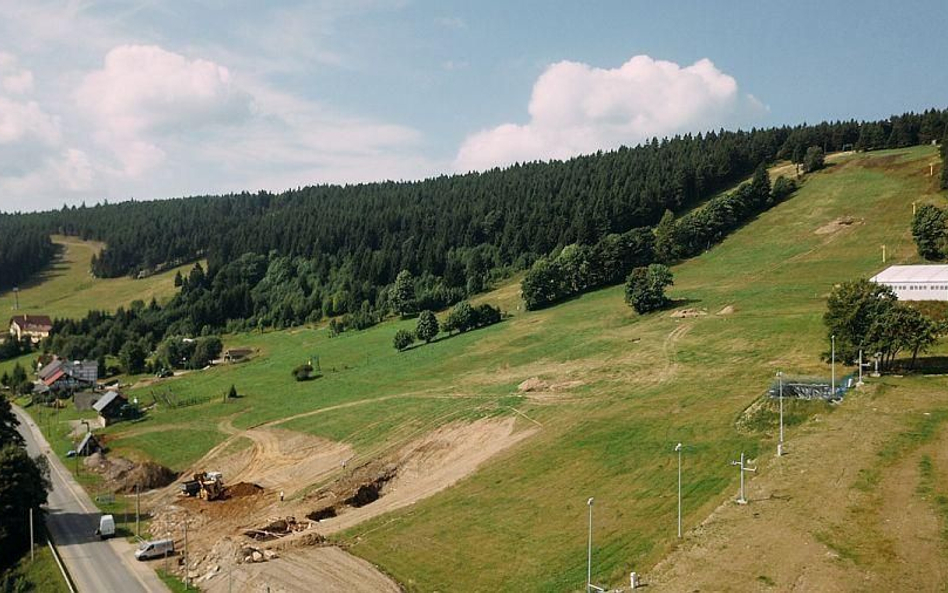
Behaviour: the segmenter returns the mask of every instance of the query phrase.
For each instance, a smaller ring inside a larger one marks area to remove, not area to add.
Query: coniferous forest
[[[745,188],[706,203],[715,194],[751,176],[758,167],[785,158],[802,164],[808,149],[818,146],[825,152],[910,146],[942,139],[948,128],[948,110],[930,110],[871,122],[848,121],[734,132],[724,131],[675,137],[561,161],[524,163],[501,169],[408,182],[310,186],[277,194],[263,192],[62,208],[52,212],[0,216],[0,289],[19,283],[49,263],[55,254],[47,235],[57,233],[105,242],[107,247],[90,265],[97,277],[148,274],[183,262],[207,259],[208,265],[179,280],[182,292],[165,307],[152,306],[60,324],[59,335],[109,337],[97,343],[73,344],[74,354],[101,355],[104,343],[119,346],[127,329],[154,348],[163,336],[293,325],[344,314],[343,327],[366,327],[393,310],[392,286],[400,272],[407,269],[414,285],[413,311],[441,309],[488,288],[494,280],[537,265],[548,273],[551,262],[589,256],[610,262],[600,276],[564,281],[531,304],[541,306],[592,287],[621,282],[634,266],[689,257],[701,251],[794,188],[763,187],[760,176]]]

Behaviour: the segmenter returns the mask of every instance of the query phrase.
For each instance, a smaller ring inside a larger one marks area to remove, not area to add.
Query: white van
[[[174,541],[170,539],[162,540],[144,541],[135,553],[136,560],[145,560],[162,557],[166,557],[174,553]]]
[[[95,533],[103,540],[115,535],[115,523],[113,515],[109,514],[100,516],[100,523],[98,528]]]

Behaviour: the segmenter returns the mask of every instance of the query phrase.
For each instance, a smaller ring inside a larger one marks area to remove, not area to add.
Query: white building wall
[[[894,291],[900,301],[948,301],[948,282],[880,282],[880,283],[891,287]]]

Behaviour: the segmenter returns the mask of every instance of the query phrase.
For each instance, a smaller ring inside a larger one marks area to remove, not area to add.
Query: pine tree
[[[402,270],[398,275],[394,284],[392,298],[392,302],[395,313],[405,317],[415,312],[415,298],[414,279],[410,271],[406,270]]]

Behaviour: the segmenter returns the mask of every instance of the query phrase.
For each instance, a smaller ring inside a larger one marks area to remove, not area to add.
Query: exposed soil
[[[449,487],[472,473],[486,460],[533,434],[537,428],[514,431],[516,420],[512,418],[485,419],[470,423],[456,423],[443,427],[405,447],[391,458],[390,464],[397,468],[393,477],[386,479],[378,492],[379,498],[370,504],[355,508],[336,506],[337,516],[326,518],[319,523],[318,531],[326,535],[346,529],[378,515],[410,505]]]
[[[728,316],[734,314],[736,310],[733,305],[727,305],[715,314],[721,316]]]
[[[677,310],[670,314],[670,317],[678,319],[700,317],[705,316],[709,313],[705,310],[701,309],[687,308],[689,309],[683,309]]]
[[[226,487],[224,492],[226,498],[231,498],[247,496],[254,496],[263,493],[264,489],[260,486],[256,484],[245,482],[239,482],[239,483]]]
[[[823,235],[832,234],[856,224],[861,224],[863,220],[858,220],[849,216],[845,216],[832,221],[820,227],[814,232],[818,235]]]
[[[335,546],[300,548],[289,555],[280,555],[262,562],[217,564],[218,570],[194,574],[200,581],[196,584],[207,593],[228,593],[232,591],[284,593],[313,592],[324,593],[350,593],[356,591],[369,591],[381,593],[396,593],[402,591],[396,583],[376,569],[371,563],[351,555]]]
[[[359,590],[396,591],[398,586],[367,563],[334,548],[325,548],[324,536],[353,526],[378,515],[407,506],[448,487],[475,471],[481,463],[537,431],[536,427],[515,432],[516,418],[496,418],[448,425],[391,453],[345,471],[341,463],[352,456],[351,447],[290,431],[263,426],[234,434],[252,439],[252,449],[228,454],[226,445],[217,447],[193,469],[222,471],[228,487],[224,499],[212,502],[177,496],[175,487],[159,491],[151,530],[155,537],[171,537],[183,544],[182,526],[187,518],[190,528],[189,544],[192,551],[191,573],[204,591],[222,591],[228,586],[226,575],[233,575],[235,590],[251,590],[255,583],[268,583],[273,591],[346,591]],[[288,495],[342,473],[314,494],[292,498]],[[181,572],[182,567],[170,566],[171,570]]]
[[[174,482],[178,475],[168,468],[151,461],[136,463],[121,457],[110,457],[100,452],[92,455],[83,460],[83,465],[89,470],[101,474],[105,480],[107,489],[117,493],[132,493],[138,490],[142,492],[164,487]]]
[[[518,385],[518,392],[523,393],[527,393],[539,391],[544,391],[549,388],[549,384],[537,377],[529,378]]]

